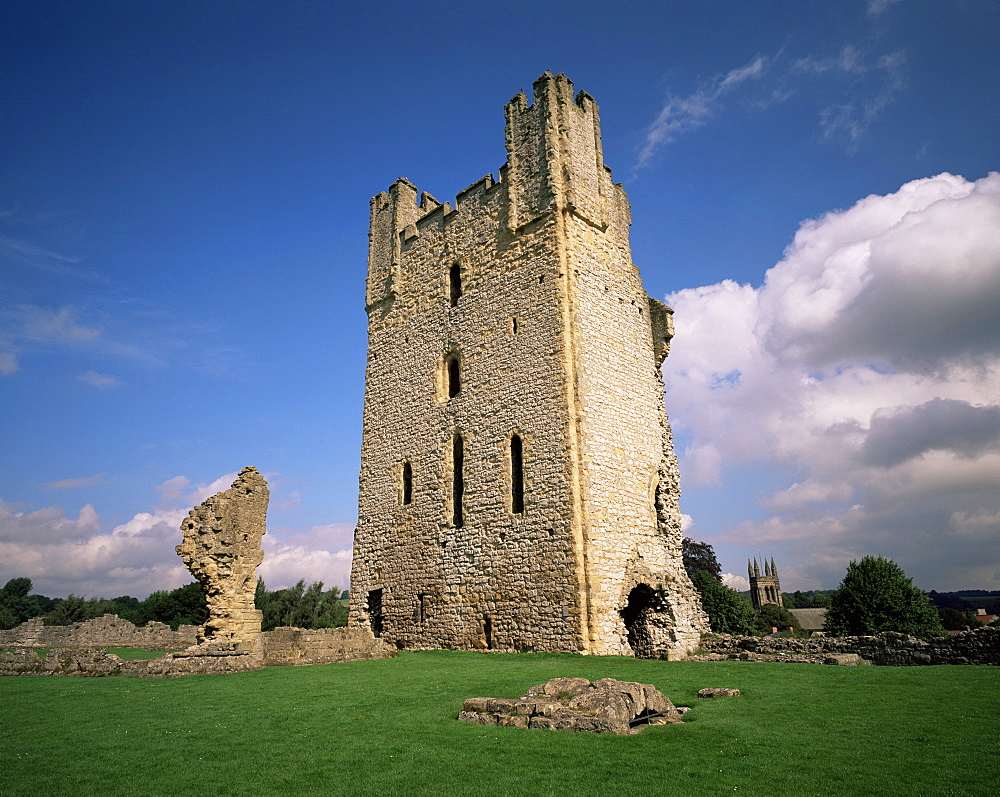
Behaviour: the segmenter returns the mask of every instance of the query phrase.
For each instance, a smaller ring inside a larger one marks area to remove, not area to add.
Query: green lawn
[[[662,662],[564,655],[493,655],[440,651],[402,654],[397,659],[313,667],[276,667],[250,673],[170,679],[35,677],[0,677],[0,795],[205,795],[351,794],[356,795],[690,795],[731,793],[757,795],[993,795],[1000,780],[998,761],[1000,668],[981,666],[886,668],[728,662]],[[485,727],[454,721],[464,699],[476,696],[516,697],[531,686],[557,676],[611,677],[655,684],[677,704],[694,706],[684,724],[648,728],[630,737]],[[697,689],[710,686],[739,687],[746,697],[697,701]]]

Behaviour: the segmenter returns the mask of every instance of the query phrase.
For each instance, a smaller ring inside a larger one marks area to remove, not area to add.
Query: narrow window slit
[[[462,436],[456,432],[453,438],[453,450],[452,454],[453,472],[452,497],[452,525],[457,528],[462,528],[464,519],[463,515],[464,479],[464,442]]]
[[[452,354],[446,360],[447,377],[448,387],[448,394],[449,398],[453,398],[459,394],[461,390],[461,366],[459,356]]]
[[[463,292],[462,287],[462,282],[461,265],[455,264],[450,267],[449,274],[449,291],[450,305],[453,307],[457,306],[458,301]]]
[[[519,435],[515,434],[511,436],[510,447],[511,479],[511,511],[516,514],[524,513],[524,485],[523,462],[523,444]]]
[[[409,461],[404,461],[402,469],[402,504],[407,505],[412,503],[412,491],[413,485],[412,466]]]

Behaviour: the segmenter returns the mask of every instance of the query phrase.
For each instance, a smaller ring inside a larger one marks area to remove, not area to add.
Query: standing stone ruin
[[[240,648],[251,649],[258,644],[261,632],[262,613],[255,608],[256,570],[264,558],[260,543],[266,531],[266,514],[269,497],[266,481],[253,466],[242,469],[229,490],[216,494],[193,509],[181,525],[183,543],[175,548],[192,574],[204,587],[210,617],[199,632],[199,641],[229,644]]]
[[[453,208],[401,179],[371,200],[370,247],[366,302],[369,330],[359,506],[352,575],[351,621],[402,648],[447,648],[679,657],[696,646],[708,622],[682,565],[678,473],[659,370],[672,338],[671,310],[646,294],[629,249],[630,206],[603,161],[598,105],[564,76],[545,73],[534,85],[533,104],[520,92],[506,107],[506,162],[497,183],[490,174],[459,193]]]

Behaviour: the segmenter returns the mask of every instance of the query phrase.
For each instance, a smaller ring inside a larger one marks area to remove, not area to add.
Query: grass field
[[[712,795],[993,795],[1000,780],[1000,668],[981,666],[889,668],[729,662],[666,662],[545,654],[498,655],[439,651],[401,654],[397,659],[311,667],[275,667],[251,673],[158,680],[127,678],[10,677],[0,679],[0,795],[275,795],[286,794],[421,795]],[[609,677],[655,684],[678,705],[693,705],[684,724],[648,728],[631,737],[485,727],[454,721],[464,699],[476,696],[516,697],[533,685],[557,676]],[[739,687],[744,698],[696,700],[697,689],[710,686]]]

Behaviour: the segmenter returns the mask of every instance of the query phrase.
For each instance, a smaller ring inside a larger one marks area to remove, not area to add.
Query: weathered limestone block
[[[198,637],[201,642],[231,643],[243,648],[252,648],[259,643],[262,615],[255,607],[256,569],[262,561],[261,539],[266,531],[266,516],[269,494],[265,480],[253,466],[242,470],[230,489],[212,497],[193,509],[182,523],[183,543],[175,548],[192,573],[204,587],[209,609],[209,618]]]
[[[739,689],[729,688],[704,688],[699,690],[698,695],[699,698],[732,697],[737,697],[742,696]]]
[[[841,653],[839,654],[831,654],[824,659],[824,664],[833,665],[847,666],[870,665],[871,663],[855,653]]]
[[[669,699],[651,685],[606,678],[593,682],[583,678],[557,678],[529,689],[520,699],[474,698],[466,700],[458,716],[459,720],[478,724],[625,735],[637,733],[646,725],[658,725],[681,722],[682,710],[675,707]]]

